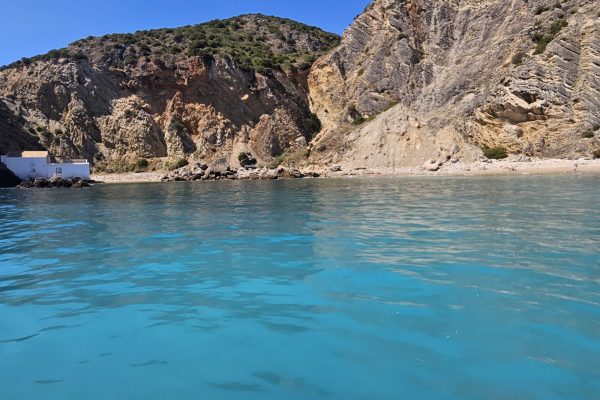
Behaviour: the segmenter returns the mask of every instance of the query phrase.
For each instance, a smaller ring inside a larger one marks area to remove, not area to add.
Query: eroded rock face
[[[339,42],[333,35],[286,20],[256,15],[247,15],[230,20],[171,30],[149,31],[134,35],[112,35],[101,38],[90,38],[74,43],[66,50],[68,58],[36,58],[0,71],[0,125],[11,125],[10,139],[0,139],[0,153],[15,149],[42,147],[61,155],[88,158],[96,167],[111,164],[135,164],[136,160],[157,158],[201,160],[208,162],[233,156],[233,149],[242,146],[264,162],[297,145],[293,140],[300,136],[309,141],[316,132],[312,125],[307,93],[306,77],[312,60]],[[220,45],[238,39],[232,54],[225,54],[216,47],[217,35]],[[290,63],[285,69],[270,65],[263,67],[271,58],[281,64]],[[244,59],[252,50],[263,58]]]
[[[313,161],[326,163],[331,159],[369,166],[375,158],[385,165],[416,166],[445,152],[449,141],[460,145],[463,159],[477,157],[479,146],[502,147],[511,152],[539,156],[570,157],[589,156],[600,142],[589,134],[600,128],[600,19],[597,0],[579,0],[553,1],[497,0],[374,0],[344,33],[341,46],[316,62],[308,79],[312,106],[325,127],[314,143]]]

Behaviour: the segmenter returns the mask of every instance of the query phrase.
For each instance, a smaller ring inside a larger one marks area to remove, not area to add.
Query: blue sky
[[[218,18],[225,18],[246,13],[260,13],[290,18],[340,34],[366,6],[371,0],[189,0],[103,0],[99,1],[73,0],[20,0],[16,1],[3,1],[0,19],[0,66],[22,58],[44,53],[52,49],[64,47],[69,43],[81,38],[112,33],[133,32],[137,30],[195,24]]]

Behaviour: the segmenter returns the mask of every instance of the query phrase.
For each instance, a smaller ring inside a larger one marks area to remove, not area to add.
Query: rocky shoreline
[[[60,177],[56,176],[48,180],[39,178],[23,181],[19,185],[15,186],[20,189],[45,188],[85,188],[90,187],[90,184],[94,181],[87,181],[76,178],[72,179],[67,179]]]
[[[600,174],[600,159],[593,160],[587,159],[572,160],[560,159],[532,159],[525,157],[512,157],[505,160],[481,160],[473,163],[449,162],[442,164],[434,171],[427,168],[428,162],[420,167],[390,168],[356,168],[343,165],[327,166],[313,166],[295,169],[282,167],[274,168],[239,169],[235,170],[214,171],[196,166],[182,168],[178,170],[169,172],[154,172],[115,174],[96,174],[92,177],[94,181],[108,183],[150,183],[188,181],[247,180],[265,180],[311,178],[383,177],[390,176],[420,176],[435,177],[521,175],[591,173]]]
[[[283,167],[267,168],[243,167],[239,169],[233,169],[226,165],[222,166],[216,165],[209,166],[202,163],[198,163],[191,167],[184,167],[168,173],[161,178],[161,182],[186,181],[197,181],[201,180],[206,181],[231,180],[265,180],[288,179],[311,178],[317,178],[322,175],[316,172]]]
[[[452,160],[429,160],[419,167],[389,168],[367,168],[348,165],[319,166],[314,165],[297,168],[292,168],[281,166],[274,168],[257,168],[251,165],[237,169],[216,163],[209,166],[203,163],[198,163],[167,172],[160,171],[118,174],[94,174],[91,180],[67,179],[57,176],[49,180],[37,178],[1,187],[16,187],[21,189],[44,188],[86,188],[98,183],[144,183],[243,180],[269,180],[315,178],[373,177],[398,176],[428,176],[432,177],[465,176],[527,175],[540,174],[591,173],[600,174],[600,159],[581,158],[576,160],[560,159],[534,159],[523,156],[512,156],[503,160],[491,160],[483,158],[476,162],[468,163]]]
[[[71,180],[55,177],[49,180],[39,179],[24,181],[16,187],[23,189],[40,188],[86,188],[98,183],[112,184],[117,183],[148,183],[238,180],[268,180],[318,178],[385,177],[397,176],[430,177],[479,176],[573,174],[583,174],[587,173],[600,174],[600,159],[580,159],[576,160],[554,159],[531,159],[527,157],[512,157],[505,160],[491,160],[483,159],[474,163],[450,162],[442,163],[427,161],[422,167],[388,168],[356,168],[343,165],[325,166],[312,166],[301,168],[289,168],[281,166],[276,168],[244,168],[234,169],[227,167],[220,169],[200,163],[167,172],[151,172],[116,174],[95,174],[90,181],[75,179]]]

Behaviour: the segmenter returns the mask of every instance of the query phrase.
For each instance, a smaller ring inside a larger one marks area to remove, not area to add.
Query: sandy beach
[[[436,171],[429,171],[422,167],[411,167],[395,169],[384,168],[378,169],[362,169],[350,171],[341,171],[328,174],[328,176],[386,175],[423,176],[468,176],[521,175],[534,175],[588,173],[600,173],[600,159],[590,160],[583,159],[577,160],[553,159],[533,159],[526,161],[504,160],[492,160],[480,161],[472,163],[447,163],[443,165]]]
[[[152,183],[161,182],[162,177],[166,174],[163,172],[145,172],[143,173],[129,173],[107,174],[92,174],[91,177],[93,181],[113,184],[120,183]]]

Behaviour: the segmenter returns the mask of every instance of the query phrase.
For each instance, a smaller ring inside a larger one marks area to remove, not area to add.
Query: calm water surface
[[[100,186],[87,190],[0,190],[0,400],[75,399],[517,399],[600,399],[600,176],[542,177],[371,179]]]

